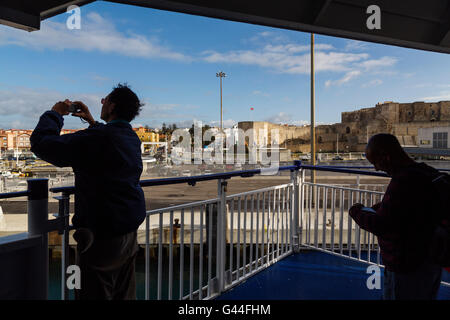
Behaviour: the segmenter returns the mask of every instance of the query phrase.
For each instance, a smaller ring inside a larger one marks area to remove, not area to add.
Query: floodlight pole
[[[223,127],[223,116],[222,99],[222,78],[227,76],[226,75],[224,72],[220,71],[219,73],[216,73],[216,77],[219,77],[220,79],[220,129],[222,133]]]

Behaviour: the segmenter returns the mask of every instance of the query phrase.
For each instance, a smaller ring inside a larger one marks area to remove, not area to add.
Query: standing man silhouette
[[[401,147],[396,137],[390,134],[378,134],[371,137],[366,147],[366,156],[369,162],[373,164],[376,170],[384,171],[392,178],[386,190],[383,200],[372,207],[377,213],[371,213],[363,210],[363,204],[354,204],[349,211],[350,215],[360,227],[376,235],[380,246],[383,264],[385,265],[383,298],[387,300],[422,299],[436,299],[440,285],[442,268],[431,261],[429,254],[434,227],[439,220],[439,215],[435,206],[431,175],[438,174],[437,170],[423,163],[418,163],[409,157]]]
[[[30,139],[32,151],[40,158],[59,167],[72,167],[75,174],[75,213],[72,221],[76,231],[73,238],[77,241],[77,259],[81,272],[81,289],[76,291],[76,299],[136,299],[135,276],[135,260],[138,252],[137,229],[144,220],[146,215],[144,194],[139,184],[142,171],[141,142],[129,123],[140,113],[142,105],[135,93],[126,85],[118,84],[107,97],[102,99],[101,117],[107,124],[95,121],[86,105],[80,101],[74,101],[80,110],[72,115],[83,119],[89,123],[89,128],[70,134],[59,135],[64,123],[63,116],[68,115],[71,101],[57,102],[50,111],[46,111],[41,117]]]

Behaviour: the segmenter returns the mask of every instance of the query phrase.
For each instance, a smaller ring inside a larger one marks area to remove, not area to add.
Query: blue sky
[[[100,99],[108,94],[114,85],[126,81],[146,104],[140,116],[133,121],[133,126],[146,125],[157,128],[164,122],[187,126],[194,120],[217,126],[220,118],[219,80],[216,76],[217,71],[223,71],[228,75],[223,81],[224,126],[250,120],[294,124],[309,123],[310,98],[309,53],[310,34],[247,24],[103,2],[96,2],[81,8],[81,30],[69,30],[65,23],[71,14],[65,13],[42,22],[41,30],[32,33],[0,26],[0,128],[34,128],[39,116],[56,102],[67,98],[85,101],[98,121],[101,106]],[[339,123],[341,112],[374,106],[377,102],[388,101],[405,102],[450,100],[449,55],[316,35],[316,123]],[[80,128],[85,126],[78,119],[66,117],[65,128]]]

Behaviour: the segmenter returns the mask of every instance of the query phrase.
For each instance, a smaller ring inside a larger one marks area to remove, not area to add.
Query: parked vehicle
[[[151,156],[145,156],[147,157],[142,157],[142,160],[143,162],[156,163],[157,160],[155,160],[157,159]]]
[[[4,177],[8,178],[12,178],[15,176],[9,171],[2,171],[1,175]]]
[[[311,160],[311,155],[305,154],[307,155],[302,155],[300,156],[300,160],[302,160],[306,161]]]

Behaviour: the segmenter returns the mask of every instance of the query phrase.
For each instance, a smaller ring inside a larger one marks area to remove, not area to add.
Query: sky
[[[310,34],[306,33],[105,2],[99,1],[81,7],[80,29],[69,29],[66,22],[74,13],[64,13],[41,22],[41,30],[30,33],[0,25],[0,128],[33,129],[42,113],[50,109],[57,102],[65,99],[80,100],[87,104],[96,120],[100,120],[101,100],[119,83],[127,83],[145,104],[140,115],[132,123],[133,127],[144,126],[157,127],[174,123],[179,127],[190,127],[193,121],[218,127],[220,119],[220,83],[215,73],[222,71],[226,73],[223,83],[223,112],[224,126],[229,127],[240,121],[264,121],[297,125],[310,124]],[[325,36],[315,34],[316,124],[340,123],[342,112],[375,106],[379,102],[389,101],[402,102],[450,100],[450,55]],[[64,128],[73,129],[86,127],[78,118],[67,116]]]

